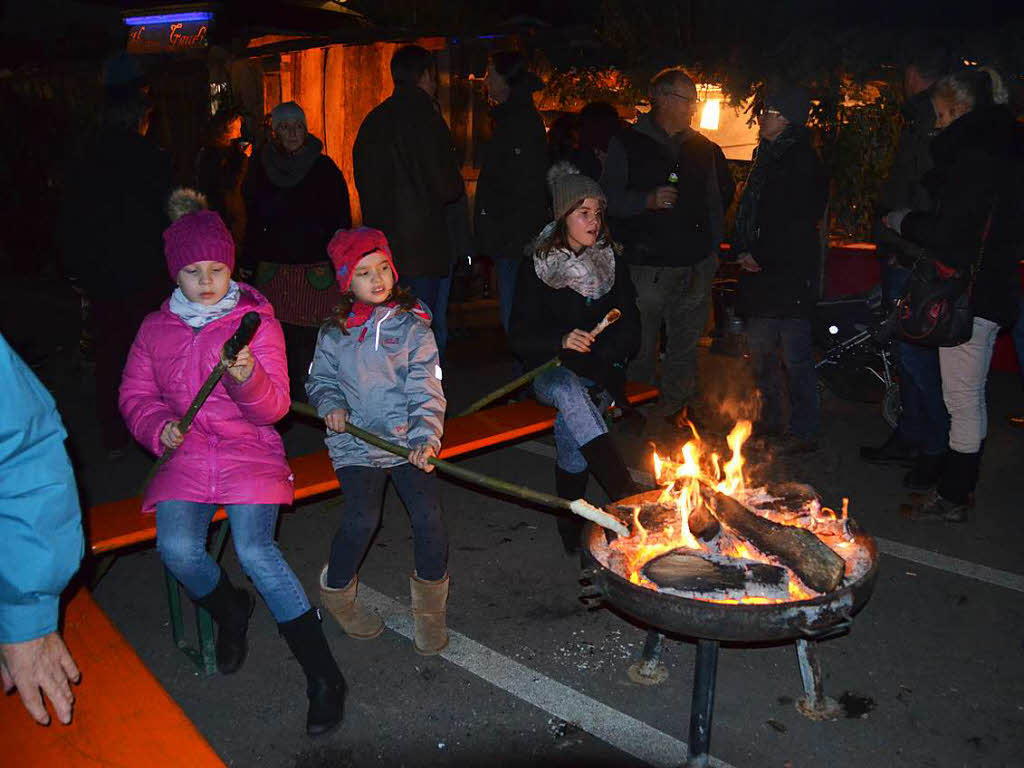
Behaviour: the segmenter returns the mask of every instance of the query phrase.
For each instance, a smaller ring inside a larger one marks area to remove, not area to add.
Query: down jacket
[[[289,411],[290,399],[283,333],[269,302],[252,287],[241,283],[242,295],[234,311],[196,331],[169,310],[169,301],[143,321],[129,353],[120,388],[120,410],[131,433],[138,442],[157,456],[165,450],[159,436],[167,422],[180,419],[210,372],[217,365],[223,345],[235,331],[245,313],[254,309],[262,316],[260,326],[250,346],[256,361],[251,377],[241,384],[225,374],[196,416],[180,447],[150,482],[143,499],[143,509],[151,512],[159,501],[174,500],[224,504],[287,504],[293,500],[293,480],[280,436],[272,425]]]
[[[321,328],[310,373],[305,385],[310,402],[322,417],[336,408],[345,408],[352,424],[405,447],[414,448],[426,443],[439,451],[446,403],[442,387],[437,346],[429,324],[430,312],[421,304],[413,311],[403,311],[392,307],[378,306],[363,325],[350,329],[346,336],[334,321]],[[349,434],[328,432],[326,442],[334,468],[353,466],[391,467],[406,462],[402,458],[363,442]]]

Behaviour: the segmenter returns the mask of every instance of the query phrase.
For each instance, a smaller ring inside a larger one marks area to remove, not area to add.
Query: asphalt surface
[[[368,599],[386,615],[389,630],[372,642],[350,640],[327,620],[326,633],[350,686],[343,727],[318,741],[304,736],[304,680],[262,602],[253,616],[250,657],[238,675],[203,679],[170,641],[162,568],[155,550],[144,549],[119,557],[94,594],[149,667],[230,766],[606,766],[679,765],[685,758],[695,644],[683,638],[667,638],[662,658],[668,677],[660,686],[632,683],[626,670],[638,658],[647,630],[604,608],[589,611],[579,602],[578,564],[564,554],[550,514],[444,480],[443,498],[451,542],[450,648],[443,657],[418,657],[407,636],[411,539],[406,515],[393,490],[387,493],[383,526],[360,573]],[[825,394],[823,449],[797,461],[765,458],[755,472],[810,481],[829,502],[850,496],[854,516],[876,538],[883,553],[875,592],[848,635],[817,644],[826,694],[842,702],[845,716],[831,722],[808,721],[793,706],[802,691],[793,645],[721,649],[710,752],[724,766],[1024,766],[1024,539],[1019,477],[1024,464],[1024,434],[1005,425],[1005,415],[1024,409],[1021,383],[1015,375],[995,373],[990,380],[990,433],[975,507],[967,525],[922,526],[899,514],[906,497],[899,470],[862,464],[856,446],[883,440],[887,432],[877,405],[844,401]],[[76,353],[75,297],[53,280],[9,280],[0,305],[1,328],[54,391],[65,418],[84,496],[90,504],[134,493],[150,462],[140,450],[114,461],[103,455],[91,411],[91,372]],[[454,337],[444,383],[453,411],[515,375],[497,328],[470,328]],[[279,546],[315,600],[316,579],[337,521],[338,498],[324,498],[281,512]],[[553,492],[553,449],[548,436],[464,458],[467,467]],[[719,409],[751,392],[743,360],[702,353],[707,427],[722,432],[730,420]],[[636,415],[616,424],[616,434],[631,465],[647,471],[653,424]],[[311,427],[297,423],[284,437],[292,455],[321,449],[321,435]],[[236,582],[245,582],[230,547],[222,562]],[[29,308],[47,320],[30,326],[19,320]],[[592,480],[591,496],[604,499]]]

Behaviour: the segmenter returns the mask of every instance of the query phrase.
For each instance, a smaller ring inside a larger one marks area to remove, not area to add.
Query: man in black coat
[[[163,251],[162,232],[168,225],[166,206],[174,178],[170,155],[146,138],[152,107],[148,97],[137,87],[122,93],[108,93],[99,131],[80,159],[69,166],[56,233],[64,267],[89,300],[89,327],[95,343],[96,413],[104,446],[111,458],[117,458],[132,441],[119,413],[118,396],[122,370],[134,336],[146,314],[156,310],[171,291]]]
[[[544,85],[527,67],[525,59],[520,52],[503,51],[494,53],[487,71],[486,81],[495,131],[483,150],[483,158],[475,196],[474,230],[477,254],[495,259],[501,305],[502,326],[508,331],[519,265],[525,250],[549,220],[546,174],[548,167],[547,137],[543,121],[533,102],[532,93]]]
[[[453,263],[447,208],[465,195],[465,189],[455,157],[453,139],[435,101],[437,82],[430,53],[421,47],[409,45],[397,49],[390,64],[394,93],[369,113],[361,125],[353,149],[354,173],[364,225],[382,230],[388,239],[401,282],[431,309],[439,349],[443,349],[447,295]]]
[[[896,341],[895,345],[898,359],[901,402],[901,417],[896,429],[881,447],[863,446],[860,450],[861,458],[871,463],[909,465],[914,468],[905,476],[904,483],[912,489],[923,490],[934,487],[948,443],[949,418],[943,399],[937,349]],[[935,116],[932,100],[933,85],[944,73],[943,51],[922,50],[906,67],[904,73],[905,102],[902,109],[904,125],[889,174],[879,192],[877,224],[887,212],[903,209],[927,210],[931,202],[921,180],[933,165],[929,145],[934,134]],[[883,294],[886,302],[894,302],[904,294],[914,262],[923,251],[919,246],[886,227],[878,226],[873,234],[878,246],[879,256],[885,259],[883,270]]]
[[[783,400],[786,392],[779,360],[780,349],[788,377],[790,408],[788,451],[805,452],[816,449],[819,424],[819,404],[812,348],[810,317],[817,300],[821,257],[819,225],[827,200],[827,182],[821,162],[811,144],[805,124],[810,106],[809,93],[799,86],[779,82],[768,89],[763,110],[758,118],[761,141],[737,211],[732,248],[743,271],[737,287],[736,310],[744,318],[751,360],[762,397],[762,408],[758,431],[765,436],[780,436],[785,429]]]
[[[642,332],[641,351],[629,370],[631,378],[656,383],[655,373],[661,324],[666,325],[666,352],[660,385],[661,393],[658,411],[680,427],[679,418],[697,394],[697,343],[706,326],[710,309],[711,283],[718,266],[718,249],[723,237],[724,212],[733,199],[734,187],[721,148],[689,127],[697,106],[696,86],[681,68],[663,70],[651,81],[652,112],[641,116],[634,128],[625,130],[610,139],[601,182],[608,199],[609,224],[614,238],[623,244],[641,311]]]

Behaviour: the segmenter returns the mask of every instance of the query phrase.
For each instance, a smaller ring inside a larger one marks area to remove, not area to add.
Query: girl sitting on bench
[[[554,428],[556,446],[555,493],[566,499],[584,498],[589,474],[593,473],[612,501],[635,494],[636,488],[606,426],[603,414],[614,402],[625,403],[624,386],[627,360],[640,348],[640,320],[635,291],[625,262],[618,257],[604,221],[605,194],[597,183],[567,163],[559,163],[548,172],[555,219],[541,231],[520,268],[510,324],[510,344],[528,370],[557,355],[563,364],[539,375],[532,384],[538,400],[559,409]],[[579,549],[583,521],[575,515],[561,515],[556,519],[566,552],[572,554]],[[612,308],[622,312],[620,320],[596,337],[590,332]]]
[[[380,523],[383,492],[389,475],[412,520],[415,572],[410,576],[415,650],[424,656],[440,653],[448,644],[445,616],[449,583],[447,568],[448,540],[442,517],[437,480],[428,461],[440,448],[446,402],[429,310],[410,293],[400,288],[386,237],[376,229],[339,230],[327,246],[343,297],[336,317],[322,327],[306,386],[309,402],[327,422],[326,444],[343,492],[341,522],[332,542],[329,559],[320,576],[321,600],[349,637],[372,640],[384,630],[381,618],[357,602],[358,570]],[[411,449],[408,461],[363,442],[344,431],[347,422]]]
[[[268,301],[250,286],[232,281],[235,242],[217,213],[205,209],[205,199],[190,190],[177,190],[171,197],[169,212],[173,222],[163,235],[169,274],[178,287],[160,309],[146,316],[131,348],[120,387],[120,410],[134,438],[156,455],[173,448],[175,453],[150,481],[142,501],[144,510],[156,509],[157,547],[165,566],[217,623],[216,656],[219,671],[227,675],[239,670],[247,654],[247,626],[255,603],[249,591],[235,587],[206,550],[207,531],[216,507],[223,505],[228,515],[238,559],[272,612],[280,631],[307,676],[307,731],[311,736],[324,733],[341,723],[345,683],[327,644],[317,614],[273,538],[279,505],[293,501],[292,477],[280,436],[272,425],[289,411],[289,385],[283,333]],[[241,350],[184,435],[177,425],[206,376],[219,363],[222,348],[248,311],[258,311],[262,321],[251,343]]]

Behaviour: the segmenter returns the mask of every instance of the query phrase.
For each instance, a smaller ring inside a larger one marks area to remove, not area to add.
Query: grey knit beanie
[[[271,110],[271,126],[276,131],[282,122],[300,122],[303,126],[307,125],[305,113],[299,105],[293,101],[290,101],[279,104]]]
[[[548,171],[547,178],[552,197],[554,220],[559,220],[579,202],[587,198],[594,198],[606,204],[605,193],[597,182],[579,171],[575,166],[567,162],[562,162],[555,165]]]

